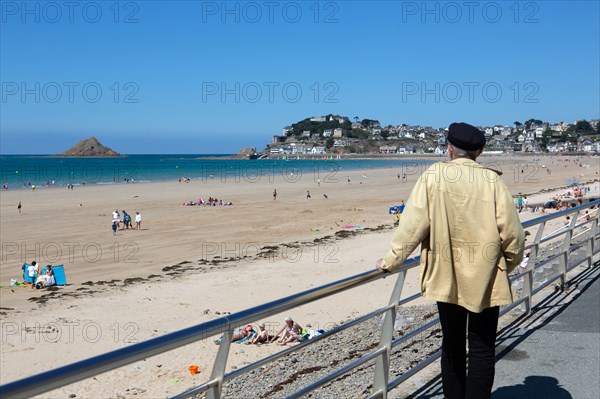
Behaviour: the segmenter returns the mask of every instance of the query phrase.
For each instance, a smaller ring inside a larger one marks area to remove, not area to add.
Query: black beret
[[[463,150],[472,151],[481,149],[485,146],[486,142],[484,133],[475,127],[466,123],[453,123],[449,126],[449,130],[447,140],[453,145]]]

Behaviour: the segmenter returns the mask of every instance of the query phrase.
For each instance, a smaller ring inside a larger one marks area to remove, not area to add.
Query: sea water
[[[224,182],[241,182],[273,181],[280,178],[293,182],[309,177],[317,182],[345,182],[347,177],[344,173],[348,171],[376,169],[391,169],[399,175],[409,175],[422,172],[432,161],[415,160],[367,159],[354,160],[342,159],[259,159],[255,160],[235,159],[228,155],[168,155],[153,154],[149,155],[132,155],[115,158],[88,158],[21,155],[0,155],[1,176],[0,181],[10,189],[29,188],[34,184],[36,188],[87,185],[130,184],[135,183],[169,181],[184,179],[207,181],[212,180]],[[361,178],[369,178],[367,174]]]

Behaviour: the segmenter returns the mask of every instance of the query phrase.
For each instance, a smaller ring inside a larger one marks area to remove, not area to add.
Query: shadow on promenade
[[[546,399],[550,398],[555,399],[571,399],[573,398],[570,393],[559,385],[557,379],[553,377],[541,376],[526,376],[523,384],[501,387],[492,393],[493,399],[518,399],[522,398],[533,399]]]

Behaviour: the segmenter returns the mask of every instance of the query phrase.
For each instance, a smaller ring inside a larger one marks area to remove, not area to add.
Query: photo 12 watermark
[[[540,3],[528,1],[528,2],[517,1],[495,2],[466,1],[462,2],[448,1],[401,1],[401,23],[443,23],[447,24],[466,23],[472,24],[477,22],[490,23],[510,22],[517,24],[534,24],[539,22]]]
[[[113,82],[109,84],[103,84],[91,81],[85,82],[72,81],[62,82],[53,81],[45,82],[3,81],[1,84],[1,103],[73,103],[79,102],[89,103],[108,102],[128,104],[136,104],[140,102],[137,96],[140,90],[139,85],[134,82]]]
[[[258,82],[254,81],[250,82],[202,82],[202,103],[216,102],[227,103],[273,103],[277,102],[296,103],[302,100],[311,101],[315,103],[334,104],[339,103],[338,95],[340,88],[336,82],[313,82],[309,84],[302,84],[294,81],[282,82],[272,81]]]
[[[107,261],[113,263],[135,264],[139,263],[138,254],[140,250],[139,245],[135,242],[115,242],[109,245],[103,245],[97,242],[82,242],[72,241],[58,242],[52,241],[40,242],[2,241],[0,247],[0,255],[2,262],[15,262],[31,264],[34,259],[40,266],[49,265],[57,265],[72,264],[76,262],[83,262],[89,264],[95,264],[101,261]]]
[[[506,181],[511,180],[515,183],[537,183],[540,181],[542,168],[540,164],[535,162],[519,162],[509,163],[508,162],[482,162],[481,164],[486,167],[482,175],[485,181],[492,183],[502,180]],[[400,168],[400,175],[402,175],[402,182],[407,182],[411,176],[423,179],[427,179],[430,176],[436,179],[437,184],[443,180],[447,182],[454,183],[460,182],[467,183],[473,183],[480,177],[476,177],[471,169],[466,170],[452,163],[445,164],[445,167],[441,168],[437,165],[415,163],[413,164],[402,164]]]
[[[140,2],[133,1],[21,1],[2,1],[0,5],[1,9],[1,20],[3,24],[12,23],[21,23],[25,24],[42,23],[49,24],[66,23],[70,24],[79,23],[95,24],[106,21],[118,24],[134,24],[139,23]]]
[[[315,165],[306,170],[292,164],[277,167],[273,164],[247,163],[210,162],[211,163],[201,163],[199,181],[204,182],[239,183],[257,183],[261,182],[276,183],[280,179],[286,183],[297,183],[305,177],[312,177],[314,182],[319,184],[329,184],[338,183],[342,180],[339,167],[329,166]]]
[[[319,263],[336,264],[340,262],[337,256],[340,247],[334,242],[324,242],[313,245],[297,245],[281,244],[274,242],[204,242],[200,245],[201,257],[206,260],[211,259],[218,259],[222,260],[233,259],[253,263],[262,259],[275,263],[298,263],[303,259],[312,263],[319,264]]]
[[[52,186],[56,184],[76,184],[80,186],[86,183],[134,182],[140,171],[138,162],[126,161],[109,163],[105,162],[80,162],[74,159],[67,162],[63,160],[45,160],[3,160],[0,164],[0,180],[13,183],[17,182],[25,187],[29,187],[31,183]]]
[[[138,339],[140,328],[136,322],[115,322],[108,324],[92,321],[69,321],[60,319],[55,321],[45,322],[18,322],[6,321],[2,322],[0,327],[2,344],[8,344],[59,343],[63,344],[80,343],[93,344],[101,341],[106,342],[129,344],[139,343]]]
[[[239,23],[255,24],[260,23],[285,23],[294,24],[302,22],[311,22],[317,24],[334,24],[339,22],[340,3],[331,1],[305,1],[298,2],[290,1],[264,1],[260,2],[254,1],[201,1],[201,23],[220,23],[224,24]]]
[[[517,103],[528,104],[539,103],[539,99],[537,96],[540,90],[539,85],[535,82],[512,82],[505,84],[493,81],[480,82],[476,81],[467,81],[461,82],[453,81],[447,82],[403,81],[401,87],[401,98],[403,103],[415,102],[426,103],[471,103],[482,102],[494,104],[502,100]]]

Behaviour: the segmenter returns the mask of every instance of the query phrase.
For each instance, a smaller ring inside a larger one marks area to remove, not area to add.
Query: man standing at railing
[[[482,153],[486,138],[479,129],[465,123],[452,123],[448,132],[448,151],[451,161],[436,163],[423,173],[413,189],[392,240],[391,249],[385,257],[377,261],[377,267],[387,271],[395,271],[421,243],[421,290],[424,297],[437,302],[443,335],[441,364],[444,395],[448,399],[462,398],[482,399],[491,397],[495,368],[495,340],[500,306],[513,302],[508,274],[523,260],[524,233],[510,193],[498,172],[479,165],[475,160]],[[469,372],[467,377],[465,337],[468,330]]]

